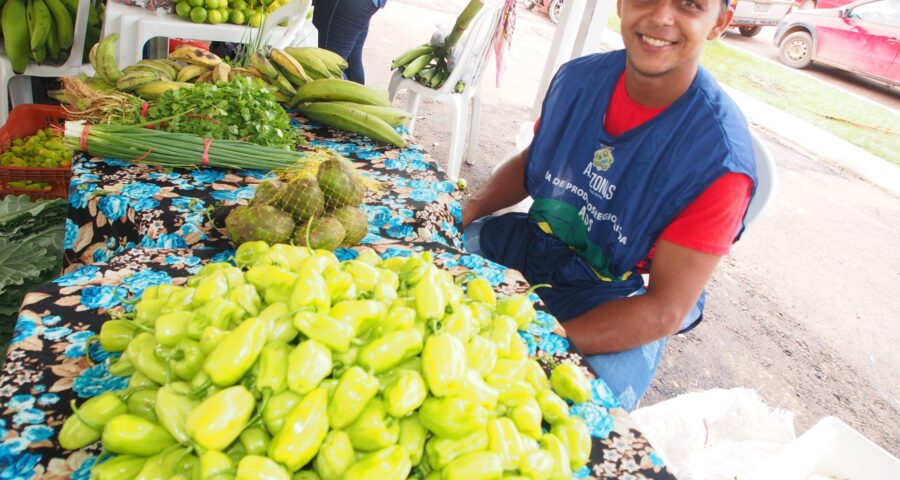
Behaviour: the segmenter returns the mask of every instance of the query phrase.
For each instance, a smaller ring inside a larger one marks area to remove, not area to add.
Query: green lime
[[[193,7],[203,7],[204,5],[204,0],[188,0],[188,3]]]
[[[230,22],[237,25],[241,25],[245,23],[246,18],[243,12],[236,9],[231,12],[230,17]]]
[[[232,9],[242,11],[247,9],[248,5],[246,1],[244,0],[236,0],[232,1],[230,5],[231,5]]]
[[[191,20],[195,23],[203,23],[207,20],[208,14],[207,10],[202,7],[196,7],[191,10],[190,15]]]
[[[185,18],[189,16],[192,8],[188,1],[181,1],[176,4],[176,12],[179,17]]]
[[[208,10],[215,10],[221,7],[223,2],[222,0],[205,0],[205,5]]]
[[[260,13],[254,13],[249,19],[249,24],[251,27],[258,28],[260,27],[263,21],[263,15]]]
[[[222,13],[218,10],[208,10],[207,22],[214,25],[222,23],[223,19]]]

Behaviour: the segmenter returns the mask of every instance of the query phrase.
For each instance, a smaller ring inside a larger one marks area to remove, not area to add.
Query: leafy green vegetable
[[[149,110],[147,120],[153,123],[160,123],[160,129],[169,132],[194,134],[213,139],[228,140],[241,140],[265,146],[288,148],[293,147],[299,141],[299,131],[290,125],[290,118],[262,82],[239,76],[228,82],[198,84],[188,88],[174,89],[163,94]]]

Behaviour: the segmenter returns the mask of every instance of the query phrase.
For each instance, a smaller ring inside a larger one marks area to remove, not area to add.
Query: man
[[[743,229],[742,219],[755,186],[755,162],[745,118],[698,62],[704,41],[716,39],[729,24],[734,14],[722,0],[618,0],[617,7],[625,50],[583,57],[563,65],[550,85],[532,145],[501,167],[462,207],[467,247],[501,264],[520,270],[531,284],[548,283],[552,287],[537,291],[550,311],[564,324],[568,335],[627,410],[633,409],[649,386],[668,336],[691,327],[700,316],[703,289],[718,263]],[[535,200],[528,215],[515,213],[474,221],[530,196]],[[649,284],[645,286],[641,274],[649,272]]]

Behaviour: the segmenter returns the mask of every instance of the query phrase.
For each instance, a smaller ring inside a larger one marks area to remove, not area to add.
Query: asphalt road
[[[824,65],[814,63],[806,69],[795,70],[853,93],[879,104],[893,109],[900,112],[900,88],[895,87],[891,88],[882,83],[867,78],[863,76]],[[760,33],[750,38],[740,35],[736,29],[729,29],[724,36],[724,41],[731,45],[778,63],[779,49],[773,43],[775,27],[764,27]]]

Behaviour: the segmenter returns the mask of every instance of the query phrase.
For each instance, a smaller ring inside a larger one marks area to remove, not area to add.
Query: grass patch
[[[846,92],[774,63],[736,49],[720,41],[715,41],[705,46],[701,62],[720,82],[806,121],[811,124],[894,164],[900,166],[900,136],[897,132],[900,124],[900,116],[890,109],[862,101]],[[607,29],[620,33],[620,19],[612,13],[608,18]],[[893,131],[879,130],[886,128]]]

